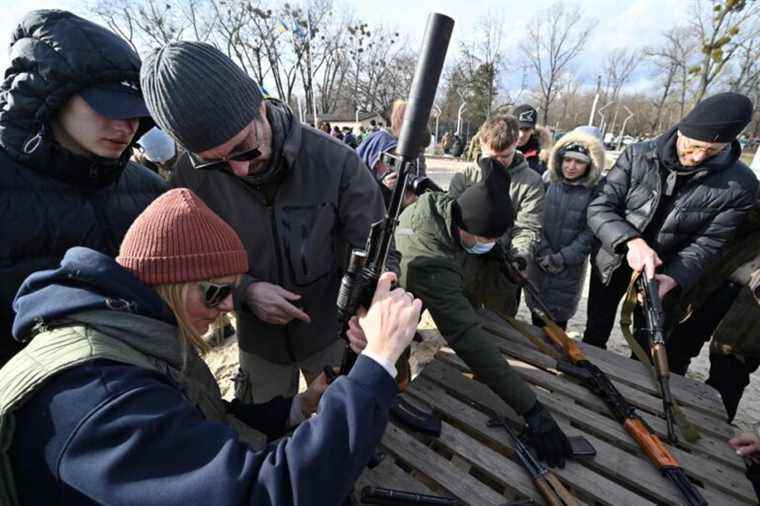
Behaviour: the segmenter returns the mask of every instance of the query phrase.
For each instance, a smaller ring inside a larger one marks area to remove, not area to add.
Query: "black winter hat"
[[[737,93],[727,92],[711,96],[698,103],[678,124],[678,130],[685,136],[699,141],[724,143],[733,141],[752,119],[753,104],[749,98]]]
[[[537,122],[538,114],[535,108],[527,104],[523,104],[516,107],[513,112],[513,115],[517,118],[520,128],[534,128]]]
[[[258,84],[229,58],[210,44],[199,42],[178,41],[170,43],[147,58],[141,67],[140,78],[146,104],[152,116],[160,128],[191,152],[198,153],[223,144],[241,131],[254,119],[258,117],[260,104],[263,98]]]
[[[514,211],[508,191],[510,179],[502,167],[493,167],[486,175],[485,179],[464,191],[457,199],[455,220],[456,224],[468,232],[482,237],[495,238],[504,234],[514,223]],[[494,164],[498,163],[490,160]]]

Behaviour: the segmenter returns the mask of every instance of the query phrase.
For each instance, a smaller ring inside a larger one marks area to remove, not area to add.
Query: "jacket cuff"
[[[699,276],[694,276],[680,265],[671,263],[664,266],[660,271],[660,273],[671,277],[677,282],[683,293],[684,293],[691,289],[693,285],[699,278]]]
[[[370,358],[363,355],[359,355],[348,377],[351,381],[355,381],[374,393],[376,402],[384,409],[390,409],[392,403],[399,392],[397,384],[382,366]]]
[[[627,253],[626,243],[631,240],[642,236],[634,227],[630,227],[630,229],[625,231],[623,234],[619,235],[617,239],[612,242],[612,251],[616,254],[623,254]]]
[[[247,290],[250,285],[256,281],[254,277],[248,274],[243,274],[241,280],[236,287],[233,293],[233,301],[235,310],[238,311],[245,309],[250,310],[245,302],[245,298]]]

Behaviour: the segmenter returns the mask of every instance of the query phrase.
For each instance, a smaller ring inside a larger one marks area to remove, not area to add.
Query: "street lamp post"
[[[461,134],[461,130],[462,116],[463,113],[466,108],[467,103],[463,101],[458,110],[457,126],[456,133],[457,135]]]
[[[602,142],[604,142],[605,131],[606,125],[606,115],[602,113],[605,109],[609,107],[615,103],[614,101],[610,101],[599,109],[597,112],[598,115],[601,116],[602,120],[600,124],[600,128],[602,132]]]
[[[623,140],[623,136],[627,122],[634,116],[634,114],[627,106],[623,106],[623,108],[630,114],[624,119],[619,136],[617,148],[618,151],[620,151],[622,146]]]

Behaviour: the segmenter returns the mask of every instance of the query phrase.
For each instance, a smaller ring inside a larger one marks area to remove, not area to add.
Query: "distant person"
[[[170,176],[172,168],[178,157],[179,153],[176,147],[175,141],[156,126],[138,139],[133,159],[136,163],[140,164],[167,179]]]
[[[453,138],[450,132],[446,131],[443,136],[441,142],[441,146],[444,153],[445,154],[449,154],[450,152],[451,147],[453,143]]]
[[[537,125],[538,114],[535,108],[529,105],[526,104],[515,107],[513,114],[518,120],[520,127],[520,133],[517,144],[517,148],[523,155],[531,168],[541,175],[543,175],[547,168],[547,164],[552,146],[552,134],[547,128]]]
[[[355,149],[358,144],[357,140],[352,131],[351,127],[345,126],[343,129],[343,140],[346,144]]]
[[[372,119],[370,121],[370,130],[371,132],[375,132],[379,130],[380,129],[378,125],[377,124],[376,120]]]
[[[630,145],[620,155],[601,188],[599,196],[590,204],[587,216],[589,226],[601,244],[595,255],[588,302],[587,321],[584,342],[605,348],[613,325],[619,301],[625,292],[634,271],[658,280],[660,296],[665,297],[673,290],[686,292],[694,286],[707,268],[719,259],[722,252],[733,237],[755,201],[758,184],[757,178],[739,159],[741,150],[736,138],[751,120],[753,105],[747,97],[736,93],[719,93],[698,103],[679,123],[655,140]],[[633,316],[640,321],[638,310]]]
[[[330,134],[333,137],[339,140],[343,140],[343,135],[340,128],[336,124],[335,127],[334,125]]]
[[[166,184],[159,176],[130,161],[135,140],[153,126],[139,86],[140,59],[125,40],[103,27],[64,10],[39,10],[26,13],[12,33],[9,62],[0,91],[0,204],[3,218],[0,222],[2,278],[0,285],[0,366],[22,348],[24,344],[10,336],[14,315],[12,301],[23,280],[34,271],[55,267],[70,247],[84,246],[114,257],[129,226],[148,204],[166,189]]]

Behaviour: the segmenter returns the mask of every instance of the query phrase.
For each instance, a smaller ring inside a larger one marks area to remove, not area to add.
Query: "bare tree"
[[[466,72],[470,73],[473,79],[473,87],[478,89],[472,91],[481,96],[484,108],[484,115],[487,117],[491,115],[493,104],[498,87],[497,80],[499,75],[506,67],[506,61],[504,56],[503,45],[505,21],[500,13],[491,12],[479,18],[474,31],[476,38],[459,43]]]
[[[544,124],[548,124],[550,107],[558,92],[557,82],[564,73],[568,72],[570,64],[581,52],[587,42],[592,29],[596,24],[596,20],[582,15],[579,5],[557,2],[548,9],[537,13],[528,24],[528,37],[519,45],[532,69],[538,84],[541,96],[540,109],[542,111]]]
[[[677,93],[677,100],[679,118],[684,116],[687,100],[687,95],[692,83],[693,75],[688,71],[695,55],[694,42],[694,33],[687,27],[674,27],[663,34],[664,41],[660,46],[646,49],[645,53],[654,63],[656,71],[663,78],[663,87],[661,93],[655,102],[655,117],[651,126],[653,131],[661,130],[663,117],[666,107],[666,102],[673,93]]]
[[[615,108],[612,121],[609,130],[614,133],[621,106],[620,99],[620,93],[624,86],[629,81],[641,60],[640,56],[636,51],[623,48],[618,48],[611,51],[608,55],[605,62],[606,84],[606,94],[609,99],[615,102]]]
[[[697,13],[692,24],[701,44],[702,62],[689,70],[698,77],[699,81],[695,101],[701,100],[711,85],[721,73],[731,59],[744,43],[759,35],[758,27],[751,24],[760,14],[760,4],[751,0],[694,0],[694,6]]]

